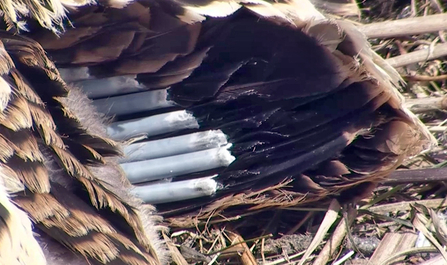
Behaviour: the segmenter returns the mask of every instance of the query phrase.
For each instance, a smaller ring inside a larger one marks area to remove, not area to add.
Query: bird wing
[[[402,81],[397,72],[371,50],[364,36],[352,25],[344,21],[327,20],[309,1],[135,1],[121,9],[105,8],[101,5],[81,8],[70,15],[75,28],[59,39],[52,34],[32,34],[46,49],[67,80],[83,88],[101,112],[115,116],[115,121],[108,126],[107,132],[115,140],[126,141],[143,135],[147,139],[124,150],[127,157],[121,164],[131,182],[139,185],[134,192],[147,201],[154,203],[169,216],[205,207],[202,213],[214,213],[235,205],[254,205],[258,207],[312,202],[334,194],[342,195],[344,190],[368,182],[375,182],[384,177],[406,158],[428,148],[434,139],[415,116],[404,108],[398,89]],[[199,143],[185,150],[190,140],[206,134],[223,140],[203,148]],[[280,183],[289,183],[287,179],[294,179],[286,196],[272,195]],[[214,196],[172,203],[192,198],[197,190],[198,194]],[[364,189],[358,188],[358,192],[349,191],[347,197],[354,197]],[[169,141],[177,143],[175,148],[163,148]],[[179,186],[190,187],[186,194],[177,190]],[[180,197],[170,196],[177,191],[181,193]]]
[[[207,1],[179,0],[163,1],[148,0],[144,1],[124,1],[122,6],[114,7],[119,1],[108,1],[71,10],[69,17],[74,26],[58,37],[49,31],[33,30],[26,35],[41,43],[66,81],[82,88],[101,112],[116,117],[106,130],[111,138],[118,141],[134,141],[143,135],[144,139],[125,148],[126,157],[120,163],[130,181],[138,186],[132,191],[149,202],[156,203],[174,225],[184,225],[178,216],[182,214],[190,225],[192,216],[205,219],[225,210],[228,216],[243,209],[253,210],[267,207],[295,205],[323,200],[329,196],[354,197],[369,189],[362,184],[374,183],[385,177],[405,159],[429,148],[435,141],[419,120],[403,106],[403,100],[398,90],[402,82],[397,72],[371,50],[365,37],[353,26],[345,21],[328,20],[307,1],[290,0],[286,1],[240,0]]]

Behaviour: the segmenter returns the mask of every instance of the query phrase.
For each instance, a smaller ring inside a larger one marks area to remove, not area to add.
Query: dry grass
[[[169,237],[172,241],[170,246],[177,257],[174,264],[241,264],[245,265],[262,264],[268,265],[287,264],[367,264],[375,265],[398,264],[421,264],[428,265],[447,264],[447,204],[445,200],[447,193],[447,170],[443,168],[447,163],[447,101],[445,97],[447,92],[447,34],[446,25],[428,16],[442,14],[447,17],[447,1],[427,0],[400,1],[394,0],[366,0],[359,4],[360,10],[349,6],[329,6],[333,13],[340,7],[340,13],[359,24],[407,18],[410,23],[413,18],[423,18],[434,25],[429,25],[418,22],[424,30],[400,26],[400,33],[386,34],[369,32],[370,36],[384,36],[370,40],[374,50],[395,65],[408,83],[402,93],[407,97],[409,106],[429,127],[441,144],[436,149],[407,161],[400,171],[392,175],[389,181],[381,184],[370,197],[360,202],[357,206],[341,205],[334,201],[327,207],[276,209],[239,217],[227,222],[200,224],[195,229],[173,231]],[[382,24],[375,31],[385,28]]]

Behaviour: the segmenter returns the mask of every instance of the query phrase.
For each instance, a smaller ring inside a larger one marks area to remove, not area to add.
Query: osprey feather
[[[271,1],[153,0],[129,1],[109,0],[93,2],[60,1],[69,12],[65,15],[47,7],[49,22],[31,12],[27,24],[28,33],[22,32],[23,37],[4,32],[2,36],[4,50],[2,136],[5,141],[2,165],[4,185],[11,199],[21,210],[1,199],[6,212],[21,214],[25,211],[46,240],[55,240],[87,258],[103,263],[119,260],[128,264],[156,264],[163,254],[153,231],[144,230],[143,210],[134,195],[158,207],[173,225],[190,225],[192,218],[206,219],[223,212],[227,217],[242,211],[291,206],[320,201],[335,196],[351,200],[385,177],[408,157],[415,155],[431,146],[435,141],[419,120],[402,105],[402,98],[397,89],[401,81],[396,71],[370,49],[364,36],[346,21],[329,21],[306,0]],[[4,12],[4,19],[11,28],[28,18]],[[92,106],[102,113],[114,117],[113,122],[104,127]],[[122,159],[113,160],[118,154],[116,141],[126,143]],[[135,187],[126,186],[120,168]],[[29,223],[24,222],[24,231],[30,231]],[[151,212],[145,216],[153,219],[158,217]],[[82,95],[81,90],[91,99],[92,104]],[[62,20],[66,15],[72,27]],[[37,248],[36,244],[30,243],[29,248]]]
[[[1,96],[0,105],[0,171],[1,231],[0,264],[126,264],[133,265],[159,264],[164,261],[163,246],[158,238],[159,218],[151,205],[145,205],[129,193],[130,185],[116,161],[116,157],[121,154],[118,144],[106,136],[106,128],[86,96],[79,90],[67,85],[61,78],[57,69],[40,45],[32,39],[6,31],[5,26],[0,33]],[[22,26],[19,12],[15,18],[4,10],[9,4],[21,10],[28,6],[31,18],[41,19],[32,12],[50,12],[36,2],[36,8],[17,1],[3,1],[4,21]],[[58,21],[61,17],[51,13],[47,15]],[[52,26],[46,22],[42,25]]]

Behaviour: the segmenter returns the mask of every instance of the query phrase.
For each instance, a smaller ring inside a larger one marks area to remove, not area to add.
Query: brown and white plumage
[[[36,236],[49,265],[73,262],[67,264],[159,264],[163,257],[157,236],[157,216],[151,217],[154,210],[150,205],[143,206],[140,201],[128,193],[130,186],[113,157],[120,155],[118,144],[108,138],[99,115],[94,113],[89,101],[80,91],[67,85],[61,78],[55,66],[38,43],[28,38],[2,31],[0,35],[1,43],[1,109],[0,118],[1,180],[2,220],[0,264],[46,264],[31,230],[30,219],[34,224]]]
[[[42,44],[70,81],[74,81],[85,89],[103,111],[116,116],[118,121],[109,127],[112,136],[123,141],[147,133],[151,142],[193,132],[219,129],[225,134],[232,146],[223,158],[225,167],[202,172],[189,172],[174,176],[168,171],[161,177],[171,181],[190,179],[215,174],[216,187],[200,186],[196,189],[216,189],[214,195],[184,202],[160,204],[159,208],[168,216],[183,214],[187,219],[199,213],[203,219],[222,211],[231,216],[233,207],[243,205],[249,209],[254,209],[310,203],[335,195],[350,198],[363,194],[370,185],[385,177],[407,157],[414,155],[427,148],[433,143],[433,139],[417,118],[402,106],[402,97],[397,90],[401,81],[397,72],[371,50],[364,36],[347,22],[328,20],[307,1],[141,1],[133,2],[121,9],[93,6],[78,9],[70,17],[76,28],[67,30],[67,34],[58,39],[50,33],[30,34]],[[172,112],[179,120],[192,122],[182,124],[176,132],[150,134],[132,123],[143,125],[144,118],[181,109],[187,112]],[[139,170],[134,169],[149,163],[156,164],[163,156],[123,165],[134,182],[142,187],[158,176],[150,176],[150,168]],[[145,91],[157,91],[168,97],[158,107],[144,102]],[[125,103],[118,102],[127,96],[129,101]]]
[[[244,210],[254,210],[319,202],[333,196],[352,198],[363,193],[372,184],[385,177],[409,156],[415,155],[433,144],[433,139],[417,118],[402,106],[402,97],[398,92],[400,77],[386,62],[371,50],[362,34],[347,22],[326,20],[308,1],[235,1],[153,0],[127,1],[111,0],[92,3],[61,0],[69,12],[67,18],[74,27],[60,22],[65,15],[53,10],[50,16],[25,18],[30,32],[18,36],[4,31],[0,36],[4,46],[0,104],[5,109],[0,116],[2,140],[2,167],[5,171],[4,184],[12,199],[31,218],[42,237],[37,237],[47,257],[56,263],[64,256],[62,248],[54,249],[54,240],[93,262],[116,264],[158,264],[162,254],[155,234],[155,227],[145,228],[144,218],[157,219],[152,206],[143,207],[129,193],[130,187],[114,158],[119,155],[117,145],[106,134],[120,141],[128,141],[149,132],[139,130],[141,119],[162,116],[174,127],[148,136],[150,143],[199,132],[222,131],[227,145],[218,148],[225,162],[218,167],[172,175],[173,169],[160,177],[170,183],[216,174],[210,196],[159,205],[174,226],[189,225],[194,218],[206,219],[220,213],[230,216]],[[59,72],[63,73],[64,80],[82,88],[106,114],[115,114],[118,121],[106,127],[100,123],[101,115],[95,113],[87,98],[76,88],[69,86],[60,77]],[[143,164],[163,165],[158,159],[195,156],[178,151],[175,155],[146,158],[140,164],[127,164],[132,171]],[[5,11],[8,27],[21,20]],[[153,185],[144,179],[135,181],[140,190]],[[131,134],[124,133],[125,123],[136,123]],[[153,106],[147,95],[152,91],[159,92]],[[136,172],[144,178],[156,167]],[[160,124],[149,124],[149,130]],[[197,190],[210,188],[198,185]],[[53,34],[64,29],[60,36]]]

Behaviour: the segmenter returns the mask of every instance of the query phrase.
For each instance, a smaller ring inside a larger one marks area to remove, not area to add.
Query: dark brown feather
[[[136,75],[135,80],[147,90],[167,88],[170,100],[194,114],[200,124],[200,130],[221,129],[233,145],[231,150],[237,158],[229,167],[218,171],[216,179],[225,187],[213,197],[159,206],[175,225],[180,223],[178,215],[184,214],[186,220],[198,213],[203,220],[222,211],[231,216],[231,210],[243,205],[248,209],[306,204],[336,196],[349,199],[370,188],[369,183],[374,183],[385,177],[407,157],[418,153],[431,145],[434,141],[417,118],[402,107],[402,96],[396,91],[401,81],[399,75],[371,50],[364,36],[346,21],[328,21],[306,1],[261,1],[248,4],[238,1],[151,1],[136,1],[121,9],[88,6],[81,8],[70,17],[76,29],[70,30],[58,40],[53,36],[35,32],[30,35],[42,44],[58,67],[87,67],[89,76],[84,78],[100,78],[124,75]],[[86,184],[91,179],[86,172],[80,179],[92,192],[100,187],[100,183]],[[89,154],[89,149],[71,144],[78,154]],[[151,140],[167,137],[161,134]],[[197,175],[187,175],[183,179],[193,178]]]

